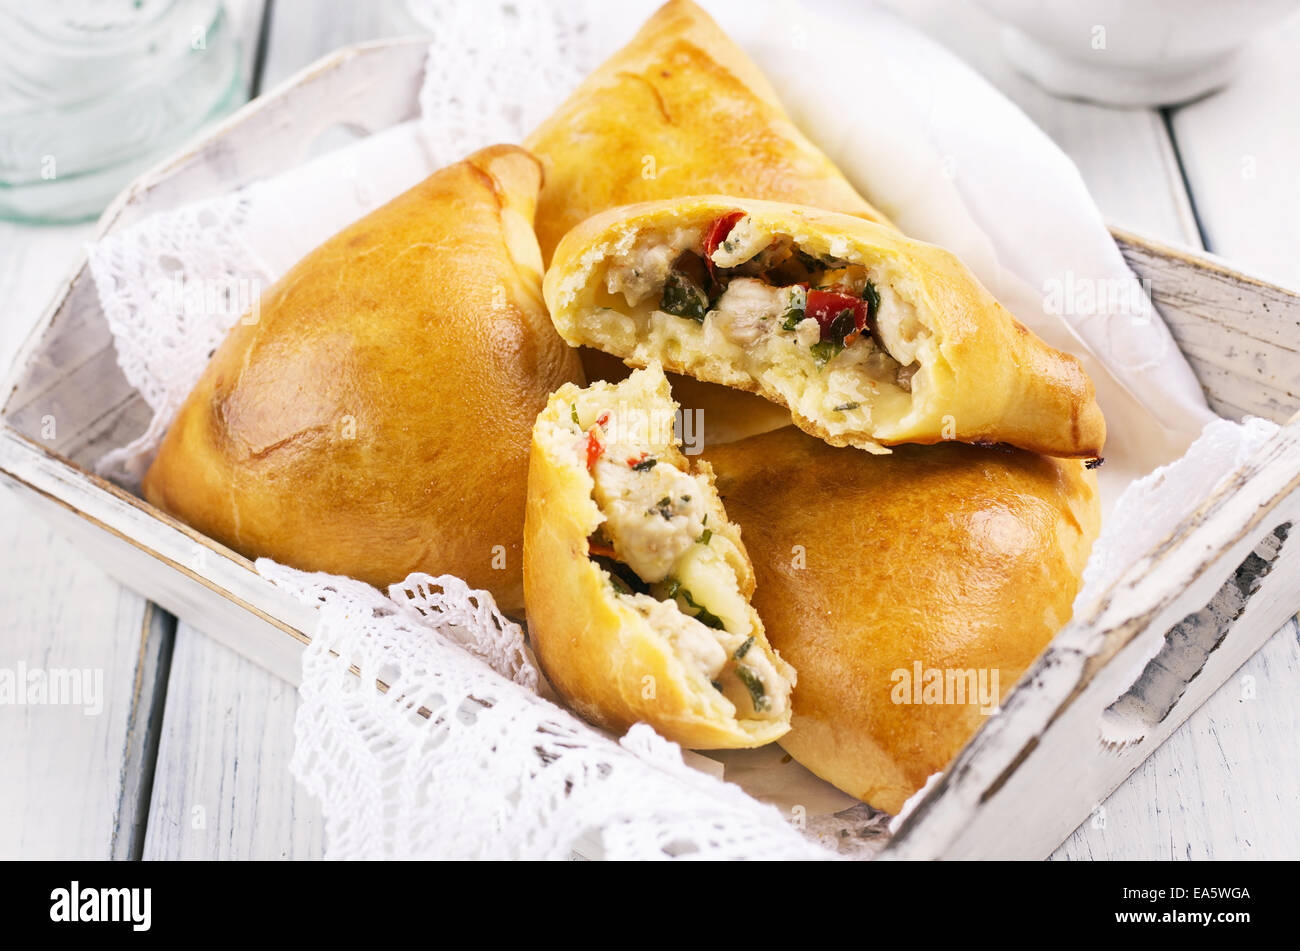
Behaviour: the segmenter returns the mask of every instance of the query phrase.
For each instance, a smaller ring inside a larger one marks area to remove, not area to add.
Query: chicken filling
[[[874,396],[883,384],[901,395],[911,393],[923,331],[912,308],[887,282],[874,280],[868,266],[832,257],[814,257],[799,247],[791,235],[769,233],[740,210],[725,213],[704,229],[682,230],[635,247],[611,263],[606,272],[606,291],[621,295],[632,308],[652,304],[653,311],[700,324],[745,355],[766,354],[774,344],[802,353],[812,374],[842,370],[860,371],[865,375],[867,396]],[[843,412],[859,408],[851,401],[830,408]]]
[[[710,491],[703,481],[637,447],[643,443],[625,438],[608,411],[591,420],[581,420],[576,406],[571,410],[579,451],[594,479],[593,497],[605,519],[588,541],[590,557],[605,570],[616,593],[668,638],[681,661],[701,674],[734,705],[739,716],[763,719],[781,717],[788,710],[790,686],[752,633],[749,611],[725,556],[735,543],[709,528]]]

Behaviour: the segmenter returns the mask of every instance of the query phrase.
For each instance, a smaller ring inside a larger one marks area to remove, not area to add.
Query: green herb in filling
[[[702,323],[708,308],[708,298],[704,291],[683,272],[673,269],[669,274],[665,282],[659,307],[662,311]]]
[[[733,654],[733,659],[740,660],[745,656],[756,641],[755,637],[751,635],[739,646]]]
[[[604,555],[592,555],[591,559],[605,571],[610,579],[611,585],[617,593],[622,594],[640,593],[645,594],[650,593],[650,588],[635,572],[629,565]]]
[[[793,331],[806,316],[806,293],[802,287],[794,287],[789,308],[783,316],[782,329],[786,331]]]
[[[856,402],[847,402],[833,407],[833,411],[842,412],[860,408],[860,403]]]
[[[724,624],[720,619],[706,608],[695,601],[689,590],[685,589],[677,579],[669,579],[665,600],[673,600],[679,597],[685,601],[687,607],[696,611],[693,617],[705,626],[718,630],[724,630]]]
[[[831,340],[817,342],[810,348],[816,367],[821,369],[844,349],[843,343]]]
[[[852,309],[846,308],[838,313],[827,329],[828,339],[819,341],[810,348],[816,365],[819,369],[845,349],[844,338],[856,330],[855,314]]]
[[[712,533],[711,529],[706,528],[698,539],[698,543],[708,546],[711,539]]]
[[[581,425],[576,407],[577,406],[571,403],[571,416],[573,423],[581,429]]]
[[[874,284],[868,280],[862,294],[862,298],[868,302],[869,312],[869,316],[872,320],[876,319],[880,305],[880,296]]]
[[[712,629],[723,630],[724,625],[721,619],[706,608],[695,601],[688,590],[682,589],[680,593],[688,606],[697,612],[694,616],[699,622]]]
[[[652,468],[657,464],[657,459],[652,457],[648,457],[633,465],[631,468],[636,471],[647,471]]]
[[[766,694],[764,684],[754,671],[745,665],[737,664],[735,671],[738,678],[749,691],[754,710],[759,713],[770,708],[770,702]]]

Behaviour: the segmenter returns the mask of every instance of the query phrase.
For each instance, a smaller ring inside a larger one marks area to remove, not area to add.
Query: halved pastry
[[[758,582],[753,602],[763,617],[772,643],[799,672],[791,730],[779,742],[799,763],[842,790],[891,814],[950,762],[1069,618],[1083,569],[1100,526],[1096,479],[1081,460],[1052,459],[1017,450],[950,443],[933,447],[905,446],[884,457],[834,447],[788,427],[705,451],[730,514],[743,528]]]
[[[644,720],[669,739],[691,748],[756,747],[778,738],[788,730],[794,671],[769,647],[760,618],[748,601],[755,588],[752,569],[736,526],[728,520],[706,462],[691,468],[673,436],[676,407],[661,369],[654,365],[617,384],[598,382],[585,389],[568,384],[555,393],[533,429],[525,526],[524,579],[530,642],[548,679],[570,706],[591,722],[619,731]]]
[[[629,43],[590,75],[555,113],[526,139],[524,145],[542,161],[546,173],[535,224],[546,262],[565,232],[595,213],[629,203],[694,194],[720,193],[803,203],[882,221],[886,218],[857,193],[831,161],[794,126],[765,76],[702,9],[689,0],[671,0],[656,12]]]
[[[340,232],[302,259],[262,297],[259,315],[235,324],[182,407],[143,482],[147,500],[248,557],[266,556],[300,569],[348,575],[381,587],[403,580],[410,572],[450,573],[492,593],[503,611],[522,612],[522,532],[530,430],[551,392],[565,382],[583,380],[577,354],[557,337],[540,299],[541,262],[531,223],[542,171],[534,158],[515,146],[496,146],[449,166]]]
[[[637,367],[659,360],[665,369],[759,394],[790,409],[794,424],[831,444],[884,453],[889,445],[950,441],[1008,444],[1065,458],[1099,455],[1106,427],[1089,378],[1076,358],[1051,348],[1013,318],[951,253],[863,219],[801,206],[716,196],[698,196],[611,209],[579,225],[561,241],[543,286],[555,327],[568,343],[602,349]]]

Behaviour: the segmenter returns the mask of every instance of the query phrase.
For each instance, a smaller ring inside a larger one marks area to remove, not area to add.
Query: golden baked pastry
[[[547,263],[560,239],[576,224],[607,208],[648,200],[712,192],[801,203],[884,221],[884,216],[859,195],[827,157],[802,134],[789,119],[768,80],[705,12],[689,0],[671,0],[656,12],[629,43],[589,76],[558,110],[526,139],[525,146],[541,159],[546,173],[537,213],[537,233]]]
[[[742,526],[758,583],[753,600],[773,645],[798,672],[792,728],[779,742],[798,762],[844,791],[890,813],[946,766],[1070,616],[1082,571],[1100,524],[1096,479],[1081,460],[1058,460],[1017,450],[950,443],[931,447],[904,446],[884,457],[831,446],[789,427],[705,451],[716,472],[716,486],[734,520]]]
[[[794,424],[832,444],[881,452],[889,445],[949,441],[1004,443],[1060,457],[1096,457],[1105,439],[1105,425],[1091,381],[1077,359],[1047,346],[1004,309],[953,254],[863,219],[802,206],[717,196],[695,196],[612,209],[585,221],[562,239],[543,286],[554,325],[569,344],[599,348],[637,367],[659,360],[667,370],[757,393],[790,409]]]
[[[402,580],[409,572],[450,573],[492,593],[501,609],[518,613],[522,607],[522,532],[529,441],[533,423],[555,387],[582,379],[578,356],[556,336],[540,296],[540,256],[531,224],[542,171],[534,158],[514,146],[497,146],[446,168],[347,228],[307,255],[264,295],[256,321],[236,323],[180,411],[142,485],[147,500],[248,557],[266,556],[297,568],[348,575],[381,587]]]
[[[761,621],[748,601],[754,590],[753,573],[738,530],[727,518],[706,462],[690,468],[673,435],[675,405],[662,371],[656,366],[635,372],[622,383],[597,382],[586,388],[562,386],[536,421],[531,452],[525,530],[524,575],[530,643],[549,681],[572,708],[593,723],[621,732],[637,721],[647,722],[667,738],[692,748],[754,747],[776,739],[788,730],[794,672],[768,645]]]

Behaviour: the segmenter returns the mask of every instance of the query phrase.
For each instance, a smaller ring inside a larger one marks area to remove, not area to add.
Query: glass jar
[[[94,217],[133,178],[210,121],[241,103],[244,85],[239,44],[220,0],[0,0],[0,217],[31,222],[66,222]]]

